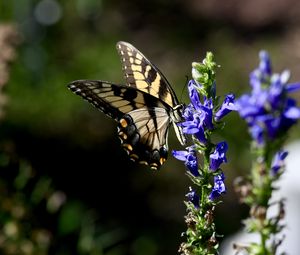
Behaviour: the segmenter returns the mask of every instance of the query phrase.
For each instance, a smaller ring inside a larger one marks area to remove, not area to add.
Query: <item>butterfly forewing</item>
[[[71,91],[87,100],[104,113],[119,122],[118,127],[118,135],[122,142],[122,146],[127,152],[130,158],[134,161],[148,165],[153,169],[158,169],[165,162],[168,152],[167,140],[169,127],[172,122],[179,122],[181,114],[178,105],[178,101],[174,92],[164,76],[141,52],[128,43],[122,42],[117,42],[117,48],[120,55],[127,85],[120,85],[98,80],[79,80],[71,82],[68,86]],[[174,125],[178,138],[183,145],[184,139],[181,131],[181,127]]]
[[[163,103],[158,100],[153,100],[152,96],[136,89],[124,85],[120,85],[114,84],[108,82],[95,80],[78,80],[74,81],[68,85],[69,89],[75,93],[91,103],[97,108],[103,112],[110,117],[118,121],[124,114],[143,107],[163,107]]]
[[[124,76],[129,86],[135,87],[140,90],[150,94],[155,97],[156,97],[165,102],[172,107],[178,105],[178,101],[174,92],[170,85],[164,76],[142,53],[129,43],[123,42],[118,42],[116,47],[120,56],[123,68]]]

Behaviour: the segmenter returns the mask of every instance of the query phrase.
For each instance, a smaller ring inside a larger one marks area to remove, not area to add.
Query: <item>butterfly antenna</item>
[[[182,89],[180,97],[180,102],[182,102],[183,91],[184,91],[187,86],[189,78],[186,74],[185,78],[186,76],[186,81],[184,87]]]

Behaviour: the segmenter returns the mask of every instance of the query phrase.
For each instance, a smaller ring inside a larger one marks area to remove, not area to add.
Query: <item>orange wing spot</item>
[[[133,150],[132,146],[129,144],[124,144],[126,143],[122,144],[123,148],[130,152],[131,151]]]
[[[126,120],[125,120],[123,117],[120,121],[121,126],[124,128],[126,128],[128,124]]]
[[[161,157],[160,160],[160,164],[162,165],[166,160],[166,158]]]

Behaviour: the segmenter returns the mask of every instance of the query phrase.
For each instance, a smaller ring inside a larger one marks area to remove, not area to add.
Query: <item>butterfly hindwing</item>
[[[168,129],[171,122],[169,114],[164,108],[145,108],[145,107],[125,114],[120,121],[118,127],[118,135],[121,140],[123,149],[124,148],[132,160],[148,165],[153,169],[159,168],[166,160],[168,152],[167,143]]]
[[[119,122],[118,128],[119,130],[118,135],[122,142],[122,146],[129,155],[132,160],[148,165],[153,169],[160,167],[167,158],[167,138],[169,125],[171,122],[169,113],[166,106],[159,100],[149,94],[127,86],[114,84],[102,81],[94,80],[79,80],[71,82],[68,86],[75,94],[79,95],[88,101],[105,114]]]

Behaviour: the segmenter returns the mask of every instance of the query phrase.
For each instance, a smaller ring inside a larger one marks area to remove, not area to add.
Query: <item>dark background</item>
[[[248,90],[248,74],[258,65],[258,53],[262,48],[270,52],[277,73],[286,68],[291,69],[293,82],[300,80],[300,3],[295,0],[276,1],[266,0],[243,1],[233,0],[224,1],[210,0],[154,0],[150,1],[92,0],[59,1],[55,0],[1,0],[0,5],[0,25],[14,25],[18,33],[5,43],[12,48],[11,59],[2,58],[3,64],[9,62],[10,69],[0,69],[1,76],[10,75],[1,88],[0,161],[1,214],[0,246],[1,254],[141,254],[145,255],[164,254],[175,254],[183,239],[185,207],[183,202],[190,183],[185,175],[184,165],[170,156],[159,172],[153,172],[144,167],[131,163],[120,146],[116,133],[116,123],[67,90],[66,86],[70,81],[80,79],[100,79],[124,84],[120,62],[115,47],[117,41],[128,41],[138,48],[164,73],[183,102],[188,102],[185,86],[187,80],[186,76],[191,77],[191,62],[203,60],[207,51],[212,51],[220,67],[217,74],[217,92],[220,96],[232,92],[239,96]],[[226,127],[215,138],[215,142],[225,140],[229,143],[228,163],[224,168],[228,190],[217,210],[216,219],[218,232],[226,236],[241,227],[240,221],[246,214],[248,209],[239,205],[232,188],[232,182],[237,175],[245,175],[250,168],[249,143],[246,127],[235,112],[226,118]],[[172,130],[168,143],[171,149],[181,149]],[[296,127],[291,134],[291,140],[300,137]],[[10,51],[1,47],[2,55]],[[0,38],[5,33],[0,29]]]

